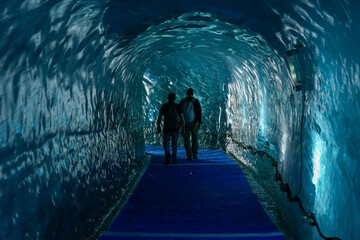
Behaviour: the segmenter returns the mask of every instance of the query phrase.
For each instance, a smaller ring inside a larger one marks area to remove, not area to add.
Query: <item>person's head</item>
[[[194,92],[195,91],[191,88],[188,88],[187,91],[187,96],[193,96]]]
[[[170,92],[168,95],[168,100],[171,101],[175,101],[176,97],[175,93],[174,92]]]

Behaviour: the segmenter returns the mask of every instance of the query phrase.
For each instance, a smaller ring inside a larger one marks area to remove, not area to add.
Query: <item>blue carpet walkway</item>
[[[186,240],[195,239],[199,240],[212,239],[252,239],[277,240],[284,239],[283,234],[278,231],[258,202],[239,166],[223,152],[214,150],[199,150],[199,159],[192,162],[186,161],[185,149],[179,149],[178,157],[180,162],[175,165],[164,165],[164,156],[163,148],[149,146],[145,149],[152,154],[150,166],[143,176],[135,190],[109,229],[102,235],[101,240],[109,240],[122,239],[127,240],[142,239],[168,239],[177,240],[182,239]]]

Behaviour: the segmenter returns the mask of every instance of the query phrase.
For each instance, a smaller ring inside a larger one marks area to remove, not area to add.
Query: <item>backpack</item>
[[[176,108],[177,104],[168,104],[168,108],[165,114],[164,115],[164,126],[167,126],[168,129],[178,129],[179,127],[179,118],[178,113]]]
[[[185,124],[188,124],[195,120],[194,104],[193,104],[195,99],[193,98],[189,101],[184,100],[182,105],[182,109],[185,121]]]

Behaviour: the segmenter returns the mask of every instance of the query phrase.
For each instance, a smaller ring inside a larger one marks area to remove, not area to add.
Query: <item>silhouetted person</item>
[[[165,153],[165,164],[169,164],[171,157],[174,164],[177,163],[177,143],[179,136],[179,130],[181,126],[184,122],[182,112],[179,105],[175,103],[176,93],[170,92],[168,96],[168,103],[163,104],[160,111],[157,121],[157,128],[159,133],[161,133],[161,122],[163,114],[164,116],[163,143]],[[172,151],[172,156],[170,153],[170,141],[171,139]],[[184,127],[182,127],[183,132]]]
[[[197,159],[198,149],[198,131],[202,123],[201,106],[199,100],[193,97],[194,91],[191,87],[187,91],[187,97],[181,100],[180,105],[182,112],[184,116],[185,124],[185,130],[183,135],[184,139],[184,143],[186,151],[188,161],[192,161],[193,159]],[[190,144],[190,134],[192,139],[192,144]]]

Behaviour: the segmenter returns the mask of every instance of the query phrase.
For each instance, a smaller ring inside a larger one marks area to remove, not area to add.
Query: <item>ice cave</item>
[[[2,33],[0,51],[0,239],[98,239],[127,199],[146,165],[146,146],[162,146],[161,135],[155,133],[155,124],[159,109],[170,91],[182,96],[188,87],[193,87],[202,105],[203,121],[199,141],[201,149],[218,149],[239,160],[264,190],[269,205],[277,209],[293,239],[332,239],[355,240],[360,238],[360,154],[358,150],[360,139],[360,1],[354,0],[192,0],[25,0],[19,1],[1,0],[0,27]]]

